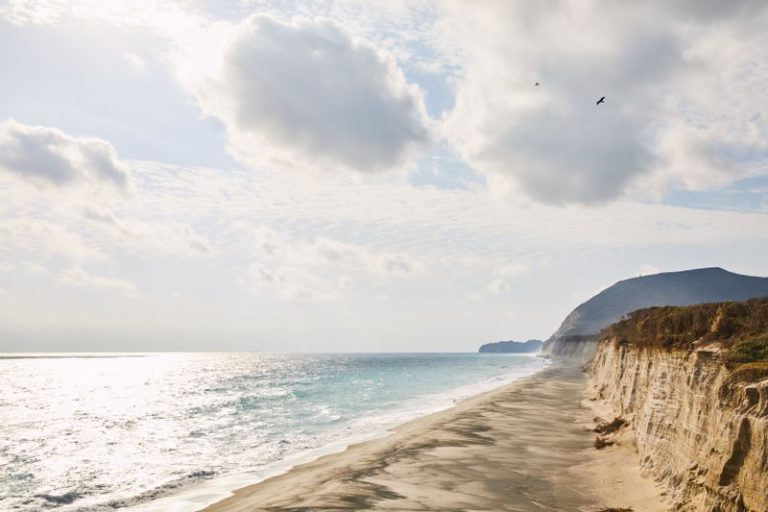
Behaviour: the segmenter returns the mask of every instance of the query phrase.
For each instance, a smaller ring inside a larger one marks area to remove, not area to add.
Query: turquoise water
[[[253,481],[290,460],[298,461],[306,454],[382,434],[386,429],[423,414],[443,409],[464,398],[532,373],[546,365],[541,358],[524,355],[459,354],[218,354],[151,354],[139,357],[0,357],[0,510],[112,510],[125,506],[145,510],[162,497],[165,510],[175,494],[199,487],[221,493],[237,482]],[[195,509],[178,501],[173,510]]]

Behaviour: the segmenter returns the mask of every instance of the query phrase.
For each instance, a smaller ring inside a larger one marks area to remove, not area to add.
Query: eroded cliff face
[[[602,340],[589,367],[591,374],[591,393],[617,416],[626,419],[634,432],[643,467],[667,487],[673,510],[719,512],[768,512],[768,380],[749,383],[735,382],[722,361],[723,350],[716,342],[683,350],[639,346],[612,338]]]
[[[549,355],[552,359],[561,363],[567,363],[579,365],[583,365],[591,360],[595,353],[598,343],[598,339],[596,335],[591,336],[567,336],[556,338],[550,338],[543,348],[542,353]]]

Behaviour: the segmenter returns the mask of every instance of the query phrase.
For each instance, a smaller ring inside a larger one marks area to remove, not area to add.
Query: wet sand
[[[511,511],[590,511],[608,507],[633,507],[636,512],[664,511],[656,485],[640,475],[637,457],[632,448],[631,430],[620,433],[619,445],[598,451],[593,447],[595,435],[591,430],[594,412],[583,404],[587,378],[578,368],[550,367],[536,375],[469,399],[446,411],[420,418],[400,426],[390,436],[353,445],[346,450],[294,468],[286,473],[236,491],[233,496],[206,508],[205,512],[374,510],[427,511],[500,510]]]

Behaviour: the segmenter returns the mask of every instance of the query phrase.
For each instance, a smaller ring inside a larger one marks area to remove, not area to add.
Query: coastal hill
[[[544,351],[553,355],[583,361],[589,359],[594,351],[596,335],[604,328],[620,319],[632,311],[653,306],[681,306],[712,302],[741,301],[758,297],[768,296],[768,278],[741,275],[715,267],[676,272],[662,273],[623,280],[604,290],[579,306],[568,315],[559,328],[545,343]]]
[[[540,351],[543,345],[541,340],[532,339],[524,342],[512,341],[502,341],[484,344],[479,349],[479,353],[536,353]]]

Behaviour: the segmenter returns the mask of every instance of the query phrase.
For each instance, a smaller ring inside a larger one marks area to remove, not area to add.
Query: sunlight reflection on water
[[[426,412],[448,406],[455,397],[467,396],[501,383],[502,379],[530,373],[544,364],[540,359],[523,356],[490,357],[473,354],[343,355],[243,354],[152,354],[142,357],[0,358],[0,509],[30,510],[51,507],[61,510],[89,510],[141,503],[200,480],[261,469],[288,456],[337,442],[350,436],[371,433]]]

